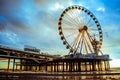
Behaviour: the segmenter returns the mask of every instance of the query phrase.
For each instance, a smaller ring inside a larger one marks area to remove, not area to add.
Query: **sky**
[[[63,45],[58,32],[58,21],[61,14],[66,8],[73,5],[77,5],[82,6],[90,10],[97,18],[101,25],[101,26],[103,33],[103,44],[101,49],[104,55],[105,54],[109,54],[112,60],[110,63],[112,68],[113,67],[120,67],[120,64],[118,64],[120,61],[120,36],[119,38],[120,30],[120,9],[119,5],[120,1],[118,0],[0,0],[0,45],[4,45],[18,49],[23,49],[24,47],[24,45],[29,45],[34,46],[40,49],[41,49],[42,52],[45,52],[51,54],[57,54],[64,55],[68,54],[68,49],[67,51],[64,45]]]

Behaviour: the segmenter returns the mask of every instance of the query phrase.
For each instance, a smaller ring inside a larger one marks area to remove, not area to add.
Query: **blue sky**
[[[69,6],[74,5],[79,5],[87,8],[88,9],[96,16],[100,23],[102,28],[103,34],[103,39],[102,52],[106,54],[109,54],[110,56],[113,60],[111,63],[111,66],[116,66],[120,67],[120,65],[116,64],[120,61],[120,36],[119,38],[120,30],[120,9],[119,5],[120,1],[118,0],[0,0],[0,44],[2,45],[6,45],[15,48],[23,49],[24,45],[31,45],[40,48],[42,52],[47,52],[51,54],[67,54],[68,52],[60,39],[60,37],[58,33],[58,25],[57,25],[59,17],[63,10]]]

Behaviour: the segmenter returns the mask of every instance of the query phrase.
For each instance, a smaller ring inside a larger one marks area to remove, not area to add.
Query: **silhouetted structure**
[[[40,71],[44,72],[42,71],[58,72],[72,72],[89,71],[99,71],[108,70],[110,69],[109,62],[110,59],[108,58],[103,58],[103,59],[99,57],[96,57],[96,59],[94,55],[94,58],[86,57],[85,56],[81,58],[80,58],[73,56],[69,55],[71,56],[60,57],[55,55],[41,54],[34,53],[13,49],[6,47],[0,47],[0,58],[4,58],[8,59],[8,66],[6,70],[10,71],[10,60],[14,59],[13,60],[13,65],[12,70],[15,71],[17,70],[22,71]],[[18,59],[19,61],[19,62],[17,61]]]

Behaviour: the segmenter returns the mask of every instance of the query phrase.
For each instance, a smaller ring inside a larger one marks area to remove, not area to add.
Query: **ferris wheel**
[[[82,54],[86,54],[93,53],[98,54],[98,53],[100,50],[102,43],[103,39],[102,30],[100,24],[94,14],[87,9],[81,6],[73,5],[75,6],[71,6],[65,9],[60,16],[58,24],[58,28],[60,37],[67,49],[69,49],[69,54],[75,54],[79,53]]]

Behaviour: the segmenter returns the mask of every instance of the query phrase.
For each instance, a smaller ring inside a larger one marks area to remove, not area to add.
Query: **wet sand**
[[[103,72],[105,71],[95,72],[97,71],[91,72],[22,72],[24,71],[20,72],[19,71],[15,72],[9,71],[11,72],[0,72],[0,80],[120,80],[120,72],[107,71]]]

